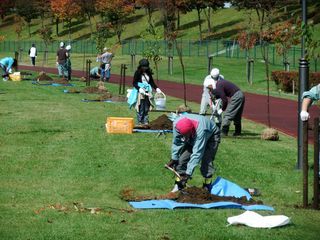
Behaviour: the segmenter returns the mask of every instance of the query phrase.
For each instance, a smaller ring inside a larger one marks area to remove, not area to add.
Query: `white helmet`
[[[66,48],[66,50],[69,50],[67,51],[71,50],[71,45],[67,45]]]
[[[220,72],[218,68],[213,68],[210,73],[211,77],[215,80],[219,80],[218,79],[220,75]]]
[[[61,48],[64,47],[64,42],[60,42],[60,46]]]

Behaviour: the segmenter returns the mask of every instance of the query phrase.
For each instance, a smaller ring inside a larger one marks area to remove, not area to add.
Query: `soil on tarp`
[[[69,81],[63,78],[59,79],[54,79],[53,82],[59,84],[69,84]]]
[[[68,88],[68,93],[77,93],[75,94],[81,93],[81,91],[74,88],[70,88],[69,90]]]
[[[143,129],[160,130],[172,130],[173,128],[173,124],[171,120],[169,119],[167,115],[163,114],[156,119],[150,122],[149,125],[141,126],[135,126],[136,129]]]
[[[87,87],[82,90],[83,93],[98,94],[102,94],[107,93],[107,90],[100,89],[97,87]]]
[[[53,79],[44,72],[40,72],[37,78],[37,81],[53,81]]]
[[[258,200],[258,201],[251,199],[248,201],[246,197],[237,198],[235,197],[223,197],[212,194],[201,188],[194,187],[190,187],[182,190],[182,191],[174,193],[170,192],[167,194],[155,196],[147,195],[143,196],[139,196],[135,195],[135,191],[132,189],[125,189],[121,191],[120,195],[122,200],[129,201],[133,201],[156,200],[174,200],[183,203],[202,204],[218,202],[232,202],[237,203],[243,205],[252,205],[263,204],[263,202]]]

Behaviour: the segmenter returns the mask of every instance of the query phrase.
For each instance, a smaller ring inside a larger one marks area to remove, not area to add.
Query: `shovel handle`
[[[181,178],[181,177],[179,173],[172,168],[166,164],[165,163],[165,168],[173,172],[175,176],[179,178],[180,180]]]

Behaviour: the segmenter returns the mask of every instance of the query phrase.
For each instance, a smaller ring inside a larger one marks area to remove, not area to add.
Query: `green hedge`
[[[292,92],[294,83],[294,87],[295,91],[298,91],[299,87],[299,72],[295,71],[287,72],[289,71],[272,71],[271,77],[282,91],[287,92]],[[309,86],[311,87],[317,84],[319,84],[320,80],[320,72],[311,72],[313,73],[309,73]]]

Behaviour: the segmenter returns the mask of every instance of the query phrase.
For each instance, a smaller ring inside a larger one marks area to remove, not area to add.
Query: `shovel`
[[[180,175],[177,171],[166,164],[165,163],[165,168],[173,172],[175,176],[179,178],[181,181],[181,176]],[[187,183],[186,182],[186,187],[193,187]],[[180,192],[182,192],[181,190]]]

